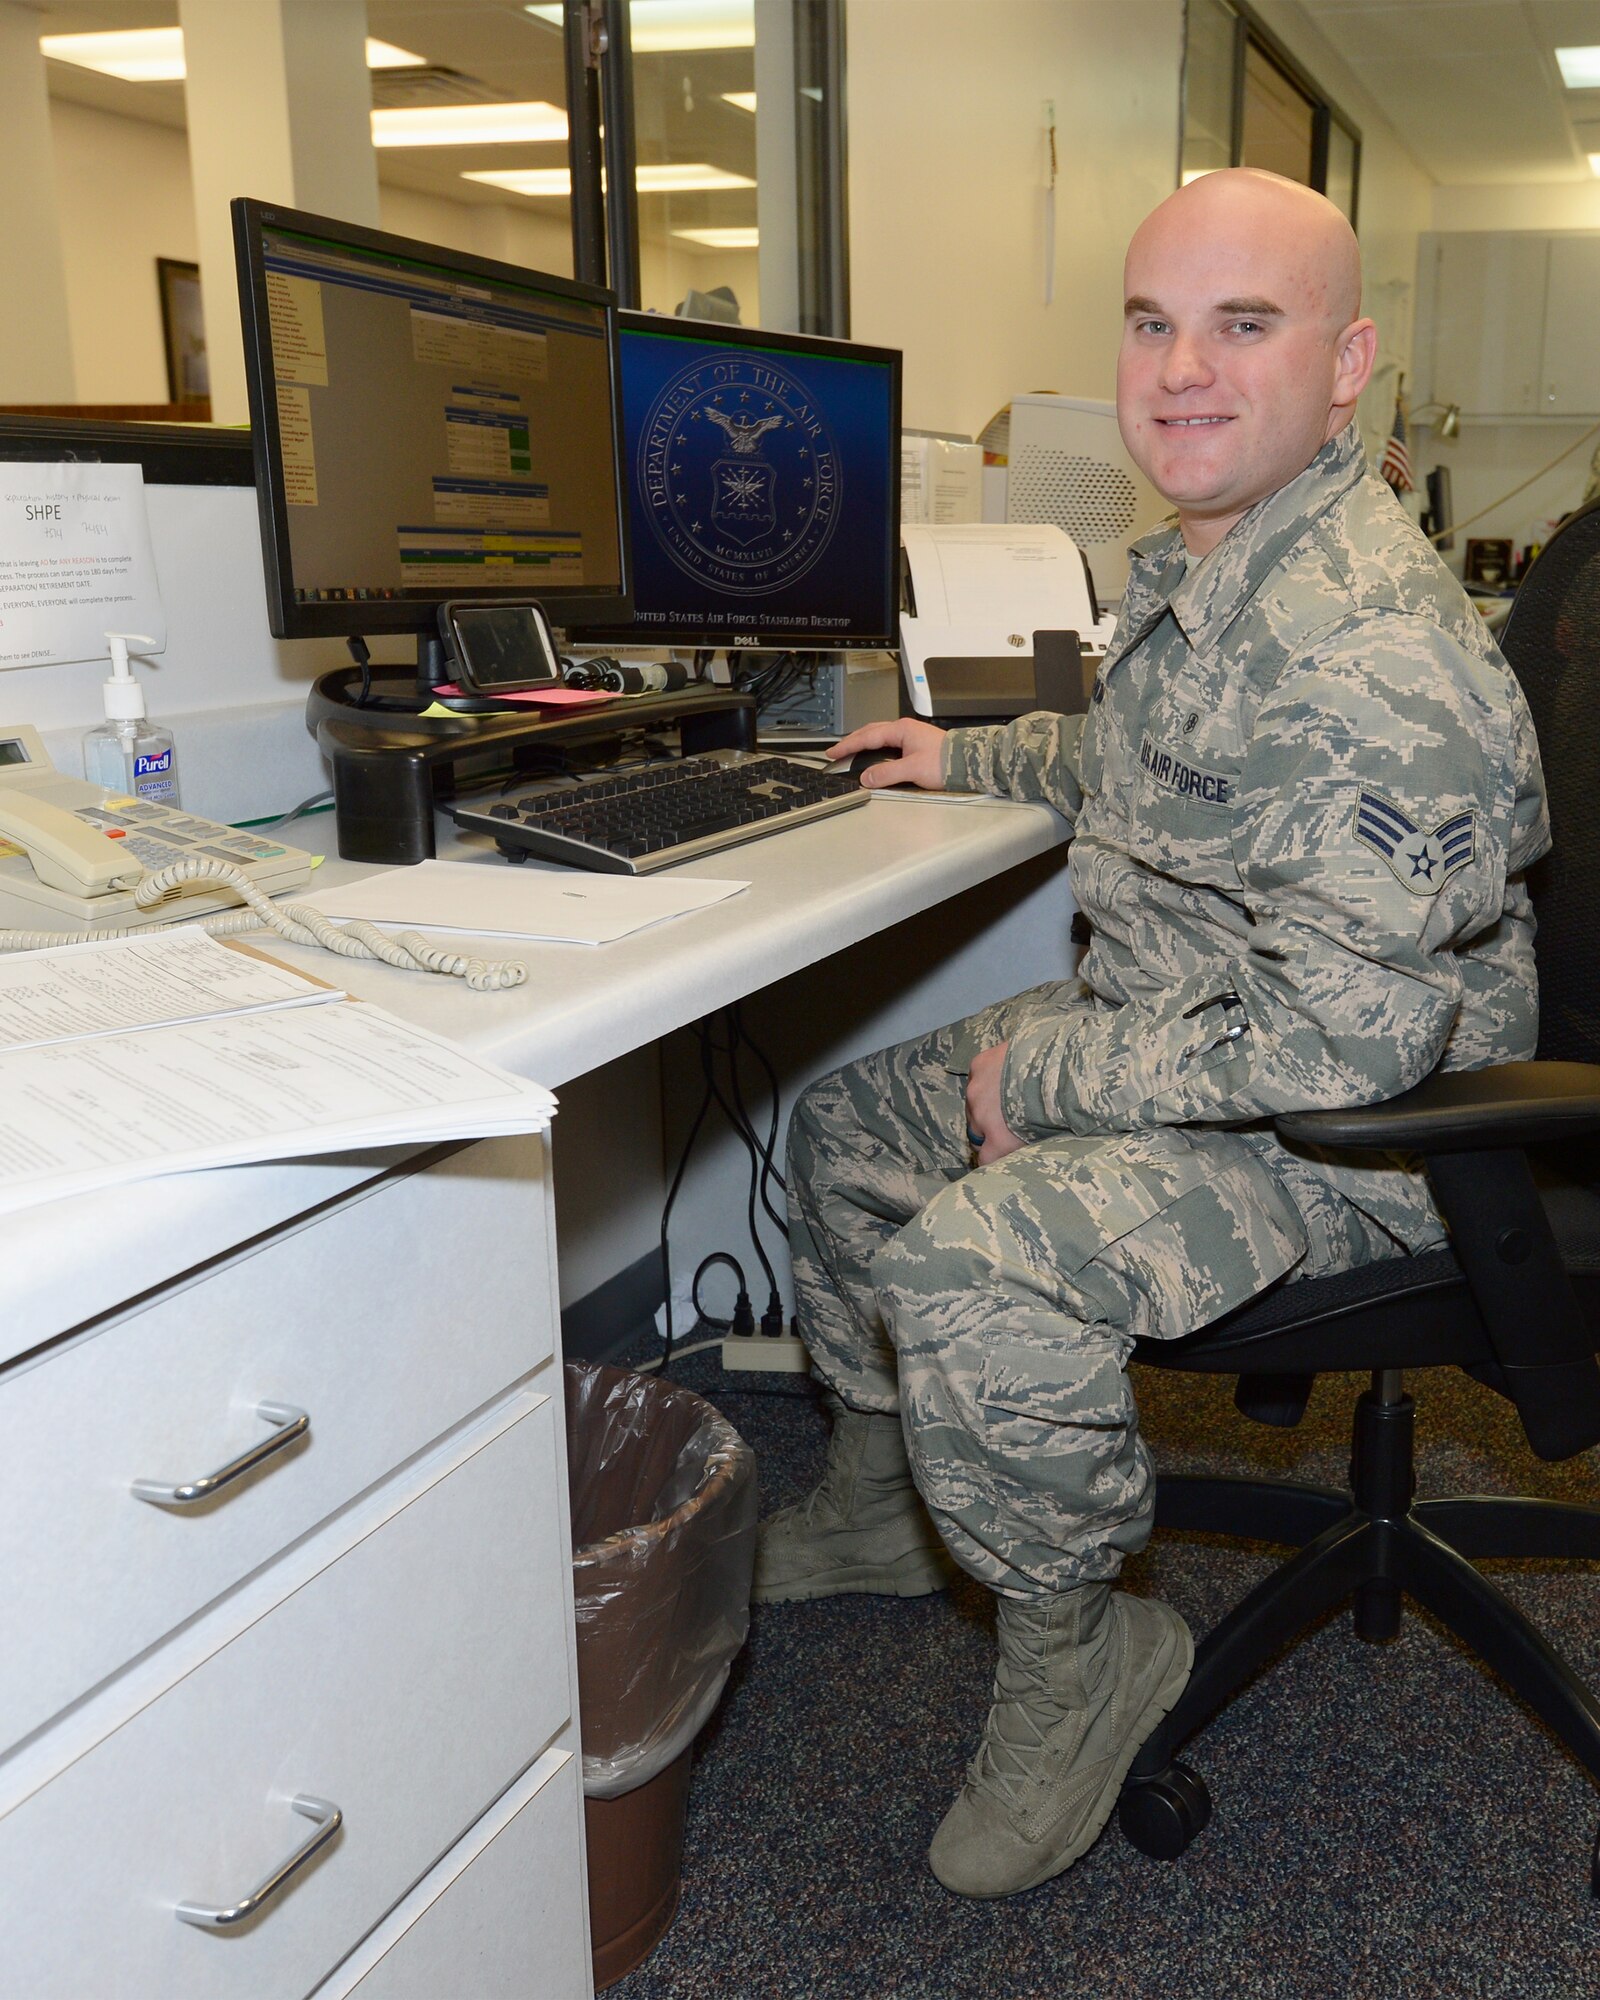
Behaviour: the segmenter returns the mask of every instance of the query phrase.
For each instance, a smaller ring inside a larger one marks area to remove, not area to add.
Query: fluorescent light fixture
[[[182,81],[187,73],[182,28],[166,27],[40,37],[40,45],[43,55],[131,82]],[[427,59],[370,37],[366,41],[367,68],[378,69],[424,66]]]
[[[755,187],[755,181],[703,163],[640,165],[636,171],[636,188],[639,194],[652,194]],[[461,177],[528,196],[567,197],[570,193],[570,175],[567,167],[525,169],[477,170],[464,172]]]
[[[496,186],[528,197],[570,197],[570,171],[566,166],[549,168],[466,171],[461,176],[470,181]]]
[[[708,248],[722,250],[744,250],[758,248],[760,232],[756,226],[673,230],[672,235]]]
[[[636,186],[639,193],[664,193],[727,189],[747,189],[756,186],[753,179],[702,162],[641,165],[636,168]]]
[[[427,58],[368,36],[365,46],[365,56],[367,67],[372,70],[427,66]]]
[[[722,93],[722,100],[752,115],[757,113],[757,95],[755,91]]]
[[[566,141],[568,130],[566,111],[545,101],[520,103],[470,104],[440,107],[376,109],[371,113],[372,141],[375,147],[451,146]]]
[[[174,26],[107,32],[40,36],[40,47],[44,56],[132,82],[181,81],[185,74],[182,28]]]
[[[635,54],[754,47],[754,0],[632,0],[630,15],[630,43]],[[524,11],[559,28],[564,18],[561,4],[529,4]]]
[[[1600,88],[1600,45],[1556,48],[1555,53],[1565,87],[1569,89]]]

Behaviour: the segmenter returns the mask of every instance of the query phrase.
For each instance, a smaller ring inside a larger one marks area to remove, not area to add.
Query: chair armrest
[[[1419,1151],[1428,1155],[1555,1143],[1600,1131],[1600,1065],[1548,1061],[1510,1063],[1477,1070],[1433,1074],[1408,1093],[1372,1106],[1290,1113],[1274,1121],[1279,1135],[1323,1148]]]

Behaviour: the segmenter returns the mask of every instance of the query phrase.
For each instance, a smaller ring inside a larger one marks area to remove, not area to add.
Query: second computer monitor
[[[899,492],[900,354],[890,349],[634,313],[619,316],[624,452],[634,569],[633,623],[606,638],[668,645],[819,650],[896,644]]]

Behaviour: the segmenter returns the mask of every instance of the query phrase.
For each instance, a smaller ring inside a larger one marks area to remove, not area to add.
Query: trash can
[[[692,1741],[714,1708],[747,1631],[758,1492],[753,1454],[728,1421],[702,1398],[678,1385],[612,1368],[570,1364],[566,1368],[566,1405],[590,1910],[595,1985],[603,1989],[637,1965],[662,1937],[676,1912]]]

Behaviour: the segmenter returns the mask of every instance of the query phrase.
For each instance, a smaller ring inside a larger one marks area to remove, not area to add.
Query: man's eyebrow
[[[1285,309],[1271,300],[1260,298],[1242,298],[1219,301],[1210,309],[1217,314],[1230,317],[1245,315],[1258,318],[1284,317]],[[1127,299],[1124,310],[1126,317],[1144,314],[1161,315],[1162,310],[1156,302],[1146,297],[1136,295]]]

